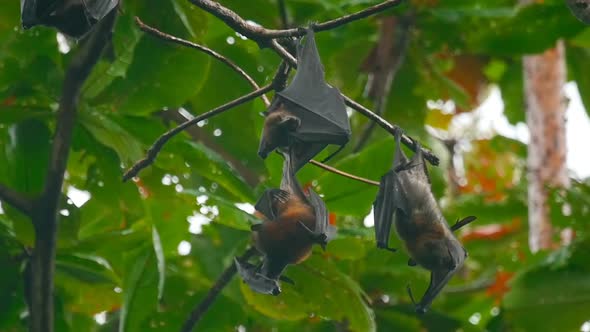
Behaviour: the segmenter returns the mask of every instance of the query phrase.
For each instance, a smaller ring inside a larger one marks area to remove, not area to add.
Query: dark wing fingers
[[[315,213],[316,221],[314,232],[316,234],[326,234],[327,236],[327,232],[329,225],[329,218],[327,208],[325,204],[319,195],[311,188],[309,188],[309,196],[308,198],[310,203],[314,209]]]
[[[429,307],[433,301],[440,292],[449,281],[456,271],[458,269],[447,269],[440,271],[432,271],[431,276],[430,283],[427,290],[420,301],[416,306],[416,312],[420,314],[426,313]]]
[[[468,224],[476,220],[478,218],[474,216],[469,216],[457,221],[451,228],[452,231],[454,231],[458,230]]]
[[[275,203],[275,198],[278,192],[282,191],[279,189],[267,189],[262,195],[258,201],[255,205],[255,209],[264,215],[267,219],[272,220],[276,220],[277,214]]]
[[[378,248],[386,249],[394,251],[396,250],[389,247],[389,238],[393,221],[393,215],[395,208],[395,190],[394,186],[395,176],[394,172],[390,171],[382,177],[378,193],[373,205],[374,209],[374,216],[375,236]]]
[[[90,17],[96,21],[99,21],[118,5],[119,0],[85,0],[86,10]]]

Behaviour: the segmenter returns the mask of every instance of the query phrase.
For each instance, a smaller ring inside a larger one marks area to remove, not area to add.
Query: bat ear
[[[301,120],[297,117],[292,115],[288,115],[284,117],[280,123],[280,126],[284,128],[289,131],[295,131],[301,124]]]

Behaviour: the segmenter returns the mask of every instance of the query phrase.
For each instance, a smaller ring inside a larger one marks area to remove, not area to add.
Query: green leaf
[[[564,248],[560,251],[573,251],[569,253],[573,257],[580,256],[579,264],[572,259],[563,261],[552,262],[552,257],[538,265],[530,268],[516,276],[510,285],[511,289],[504,300],[504,306],[506,310],[506,319],[515,326],[528,330],[540,329],[545,330],[577,330],[588,318],[587,308],[590,304],[590,281],[587,277],[588,270],[583,262],[588,260],[588,239],[580,245],[575,245],[570,248]],[[538,320],[545,315],[553,315],[555,308],[559,308],[559,315],[555,316],[550,320]]]
[[[369,214],[372,204],[377,192],[377,187],[349,179],[343,177],[332,173],[324,172],[317,180],[320,185],[316,188],[321,192],[326,188],[324,199],[330,211],[336,213],[336,215],[348,215],[360,217],[364,217]],[[378,181],[381,175],[387,172],[390,167],[393,156],[393,148],[394,144],[392,139],[387,139],[368,146],[359,153],[347,156],[338,162],[333,166],[343,171],[353,173],[358,176]],[[332,190],[328,191],[328,188],[342,188],[339,190]]]
[[[104,283],[119,284],[120,280],[114,272],[108,262],[104,258],[96,256],[77,253],[69,254],[58,255],[56,259],[56,269],[61,273],[65,273],[82,281],[88,283]]]
[[[102,311],[109,310],[120,303],[121,297],[114,289],[120,285],[120,279],[114,272],[109,263],[102,257],[96,255],[77,252],[67,252],[56,257],[56,273],[55,277],[56,291],[64,301],[64,305],[67,311],[88,315],[92,315]]]
[[[135,26],[133,16],[129,13],[118,17],[117,22],[112,41],[116,58],[113,62],[103,61],[98,63],[85,83],[82,94],[85,98],[92,99],[99,95],[103,90],[117,78],[125,78],[128,69],[133,60],[136,48],[143,35]]]
[[[208,76],[209,66],[211,61],[209,56],[188,48],[163,42],[151,36],[143,36],[135,48],[133,59],[124,78],[117,78],[94,101],[98,103],[107,104],[118,112],[123,114],[146,115],[167,108],[180,107],[199,91]],[[187,33],[186,29],[179,20],[174,8],[170,2],[162,3],[158,1],[153,0],[140,3],[139,15],[146,23],[183,38]],[[152,8],[158,8],[157,16]]]
[[[341,272],[330,262],[330,261],[320,259],[316,253],[306,263],[290,268],[283,273],[295,281],[294,286],[283,283],[283,291],[277,298],[252,292],[246,284],[241,284],[242,291],[247,302],[260,312],[275,319],[290,320],[299,320],[308,316],[312,317],[316,315],[337,321],[347,321],[352,331],[375,331],[376,329],[373,312],[365,302],[365,294],[357,283]]]
[[[245,182],[232,166],[217,153],[211,149],[201,144],[193,142],[188,142],[178,147],[182,152],[182,154],[189,165],[191,171],[216,183],[225,189],[234,196],[238,200],[244,202],[251,202],[255,199],[252,189]]]
[[[590,70],[590,50],[586,48],[570,47],[567,48],[568,72],[572,75],[576,82],[583,103],[587,113],[590,114],[590,77],[584,74]]]
[[[6,130],[0,130],[0,166],[0,183],[28,196],[32,196],[40,193],[44,186],[50,151],[50,133],[46,124],[36,119],[30,119],[11,126]],[[4,203],[3,208],[13,222],[13,230],[21,243],[32,246],[34,242],[34,231],[30,219],[17,210]]]
[[[81,113],[79,117],[80,122],[84,128],[88,130],[97,141],[106,146],[113,149],[117,154],[122,162],[130,165],[143,157],[143,149],[141,143],[134,137],[110,118],[100,113],[87,111]]]
[[[504,113],[511,124],[515,124],[519,122],[525,122],[525,108],[524,93],[523,70],[522,65],[520,61],[513,61],[508,66],[498,83],[500,88],[504,105]]]
[[[166,263],[161,241],[156,227],[152,225],[152,241],[155,255],[157,260],[158,276],[158,295],[157,297],[159,302],[161,302],[163,298],[165,282],[166,280]]]
[[[140,327],[143,321],[156,309],[157,295],[158,291],[157,286],[157,278],[156,259],[152,247],[145,245],[126,254],[126,260],[128,264],[123,282],[123,305],[120,313],[119,332],[127,332],[142,331]]]

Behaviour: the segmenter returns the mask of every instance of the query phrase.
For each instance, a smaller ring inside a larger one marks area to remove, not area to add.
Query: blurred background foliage
[[[338,238],[303,264],[288,268],[286,274],[296,285],[283,284],[283,294],[277,298],[255,294],[235,277],[198,325],[198,331],[452,331],[576,331],[590,327],[590,238],[588,232],[590,181],[575,178],[571,189],[557,191],[551,196],[552,220],[558,231],[569,227],[575,234],[573,243],[561,246],[557,231],[555,251],[532,255],[528,249],[525,166],[526,147],[520,142],[468,124],[468,129],[454,130],[455,118],[472,113],[495,88],[500,90],[506,117],[512,125],[524,121],[521,55],[544,51],[562,37],[566,42],[569,78],[576,82],[586,109],[590,109],[590,30],[572,16],[562,1],[546,0],[522,8],[510,0],[414,0],[391,11],[316,35],[329,82],[364,105],[374,107],[364,92],[368,77],[360,68],[378,39],[379,23],[386,16],[407,14],[411,6],[415,16],[406,57],[393,82],[384,116],[433,149],[443,160],[440,167],[431,169],[434,190],[449,221],[476,214],[478,221],[458,234],[470,254],[464,269],[457,274],[426,316],[416,317],[405,287],[410,283],[417,294],[428,285],[428,273],[408,266],[406,253],[375,250],[371,218],[367,218],[377,189],[306,165],[298,177],[302,183],[313,185],[323,195],[339,229]],[[191,135],[181,134],[166,145],[153,166],[144,170],[136,182],[121,183],[122,174],[160,134],[175,124],[167,115],[178,110],[197,115],[252,90],[248,83],[220,63],[199,52],[162,42],[140,32],[133,22],[134,16],[163,31],[209,46],[239,64],[261,85],[270,81],[280,58],[234,32],[220,21],[182,0],[125,0],[114,34],[116,61],[100,61],[84,88],[61,203],[56,279],[56,331],[178,331],[193,306],[199,302],[222,271],[249,245],[249,226],[255,219],[251,206],[264,189],[279,184],[281,159],[274,155],[263,161],[256,155],[265,107],[260,99],[201,123]],[[49,28],[20,29],[19,1],[8,1],[0,9],[0,182],[26,193],[37,193],[43,183],[64,69],[72,53]],[[29,220],[4,203],[0,215],[0,331],[25,331],[27,317],[23,286],[23,263],[34,236]],[[341,169],[376,181],[390,167],[394,140],[378,127],[363,150],[352,154],[355,139],[331,164]],[[374,0],[285,0],[293,25],[329,19],[379,3]],[[220,1],[245,18],[271,28],[282,27],[276,0]],[[362,132],[367,119],[351,112],[353,134]],[[460,147],[451,155],[445,146],[457,141]]]

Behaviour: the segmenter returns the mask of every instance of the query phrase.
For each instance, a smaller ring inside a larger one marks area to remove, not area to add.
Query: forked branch
[[[20,193],[12,189],[0,184],[0,201],[4,202],[10,205],[26,215],[31,215],[32,205],[32,201]]]
[[[245,79],[257,92],[260,88],[253,78],[234,62],[220,54],[204,46],[176,37],[149,26],[136,17],[136,22],[140,29],[160,39],[195,49],[205,53],[225,64]],[[177,134],[191,124],[185,123],[187,126],[182,128],[178,127],[162,135],[150,148],[146,157],[135,164],[124,176],[124,180],[128,180],[129,178],[137,175],[140,170],[152,164],[164,144],[173,136]],[[373,185],[378,185],[378,182],[363,178],[337,169],[311,159],[310,163],[327,171],[358,181]],[[281,89],[285,84],[287,77],[287,71],[280,67],[272,84],[274,89]],[[192,120],[197,122],[220,113],[210,114],[212,111],[201,115],[200,120]],[[263,93],[261,96],[267,107],[271,104]]]

